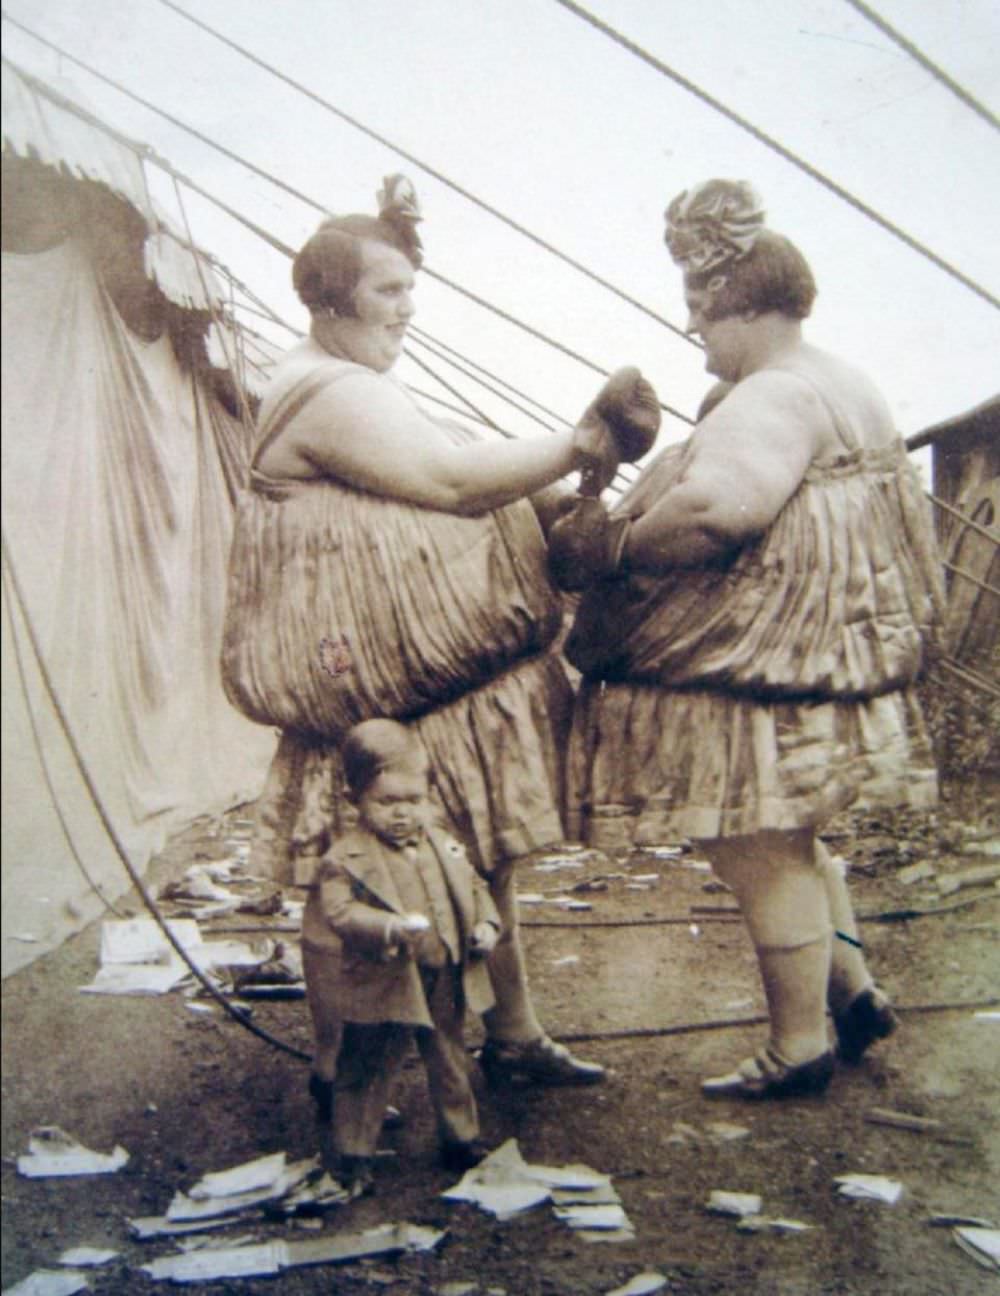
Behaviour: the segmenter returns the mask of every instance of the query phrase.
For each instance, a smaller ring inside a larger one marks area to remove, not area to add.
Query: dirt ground
[[[550,1033],[610,1068],[606,1084],[590,1089],[488,1089],[476,1075],[485,1136],[492,1146],[514,1136],[526,1160],[554,1165],[580,1161],[612,1177],[636,1233],[632,1242],[583,1241],[542,1205],[503,1223],[467,1204],[450,1204],[439,1195],[457,1179],[437,1167],[421,1069],[407,1068],[397,1097],[407,1124],[385,1138],[374,1197],[327,1209],[317,1234],[287,1220],[253,1226],[256,1237],[318,1237],[403,1220],[447,1231],[434,1251],[192,1284],[193,1293],[425,1296],[463,1290],[521,1296],[599,1296],[646,1269],[662,1273],[670,1293],[800,1296],[847,1293],[954,1296],[998,1290],[997,1280],[928,1220],[936,1213],[1000,1218],[1000,1024],[980,1014],[1000,1003],[996,886],[968,886],[944,898],[935,878],[905,885],[903,869],[926,860],[940,879],[996,860],[997,798],[950,799],[932,816],[846,816],[834,825],[828,845],[847,861],[870,964],[901,1009],[903,1029],[854,1069],[840,1068],[826,1097],[751,1104],[701,1097],[699,1078],[726,1070],[760,1040],[763,1005],[751,951],[730,899],[691,854],[587,860],[572,872],[525,869],[521,891],[572,894],[593,907],[579,911],[524,905],[525,937],[537,1003]],[[262,1042],[217,1010],[197,1015],[180,991],[152,999],[81,995],[98,967],[99,923],[3,985],[3,1285],[5,1289],[78,1244],[114,1248],[118,1258],[89,1274],[92,1291],[139,1296],[162,1288],[137,1267],[177,1249],[171,1241],[140,1242],[129,1237],[128,1219],[164,1213],[174,1192],[204,1175],[277,1150],[299,1159],[319,1149],[305,1063]],[[33,1127],[57,1123],[95,1151],[126,1147],[131,1159],[117,1175],[29,1180],[15,1170]],[[793,1236],[737,1232],[735,1221],[704,1209],[712,1189],[760,1193],[766,1214],[796,1218],[813,1227]],[[153,869],[159,881],[222,849],[228,821],[202,822],[172,843]],[[256,1002],[253,1021],[306,1052],[311,1034],[303,999]],[[905,1186],[896,1205],[838,1197],[833,1176],[850,1172],[887,1175]],[[920,1133],[870,1122],[873,1107],[939,1120],[939,1129]],[[709,1127],[720,1120],[747,1127],[747,1137],[722,1142]],[[238,1226],[217,1235],[221,1240],[248,1233]]]

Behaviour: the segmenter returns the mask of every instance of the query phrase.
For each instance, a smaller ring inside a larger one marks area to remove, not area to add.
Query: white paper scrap
[[[581,1188],[552,1188],[551,1195],[553,1204],[557,1206],[567,1206],[577,1204],[587,1205],[620,1203],[621,1199],[613,1185],[609,1176],[603,1184]]]
[[[89,1290],[89,1285],[85,1274],[68,1270],[51,1270],[39,1269],[12,1287],[4,1289],[3,1296],[72,1296],[80,1291]]]
[[[101,1266],[109,1262],[119,1254],[116,1250],[102,1249],[86,1246],[80,1246],[65,1251],[58,1257],[58,1263],[63,1266],[72,1267],[96,1267]]]
[[[108,964],[99,968],[92,982],[79,988],[82,993],[122,995],[159,995],[168,993],[191,975],[186,965],[178,957],[175,962],[164,964]]]
[[[195,1199],[190,1195],[178,1192],[171,1201],[166,1214],[167,1221],[174,1222],[210,1219],[220,1216],[241,1212],[266,1202],[280,1199],[299,1185],[310,1174],[317,1170],[319,1165],[318,1157],[288,1164],[273,1181],[253,1190],[226,1195]]]
[[[553,1167],[540,1164],[522,1163],[530,1179],[546,1184],[552,1188],[569,1189],[596,1189],[605,1187],[611,1182],[608,1176],[585,1165],[575,1163],[559,1167]]]
[[[524,1162],[515,1139],[509,1139],[491,1153],[478,1165],[467,1171],[460,1181],[441,1195],[447,1200],[467,1200],[504,1221],[549,1199],[549,1186],[531,1177],[528,1164]]]
[[[599,1230],[593,1229],[574,1229],[574,1237],[588,1243],[599,1244],[620,1243],[634,1241],[636,1236],[634,1229],[629,1222],[624,1228]]]
[[[208,1173],[189,1190],[188,1196],[195,1201],[216,1197],[224,1197],[245,1193],[272,1186],[285,1170],[286,1156],[284,1152],[279,1152],[238,1165],[227,1170]]]
[[[737,1220],[737,1230],[744,1232],[798,1233],[810,1230],[813,1226],[804,1222],[784,1217],[772,1217],[761,1215],[752,1215]]]
[[[859,1173],[853,1173],[835,1177],[834,1182],[838,1184],[838,1192],[843,1196],[854,1199],[875,1200],[890,1204],[897,1202],[903,1191],[902,1183],[882,1176]]]
[[[154,1280],[168,1279],[177,1283],[210,1281],[217,1278],[277,1274],[287,1261],[287,1245],[280,1240],[241,1247],[211,1248],[161,1257],[140,1268]]]
[[[112,1173],[122,1168],[129,1161],[129,1153],[118,1145],[111,1154],[96,1153],[83,1146],[57,1126],[45,1126],[34,1129],[29,1137],[29,1151],[17,1159],[18,1172],[27,1177],[60,1177]]]
[[[152,918],[139,917],[125,920],[108,920],[102,923],[100,957],[101,965],[116,963],[134,964],[139,963],[155,963],[178,957],[175,950],[160,927]],[[196,921],[189,919],[167,920],[167,926],[185,950],[201,944],[201,933]]]
[[[636,1275],[625,1285],[608,1292],[605,1296],[650,1296],[654,1293],[661,1291],[667,1284],[667,1278],[663,1275],[653,1271],[648,1271]]]
[[[628,1227],[629,1221],[623,1208],[616,1204],[576,1204],[565,1206],[554,1206],[554,1215],[571,1228],[589,1230],[608,1230]]]
[[[985,1267],[1000,1270],[1000,1230],[966,1226],[953,1228],[952,1234],[956,1243],[974,1259]]]
[[[712,1212],[743,1217],[760,1213],[763,1199],[757,1194],[734,1192],[723,1190],[713,1190],[710,1194],[709,1199],[705,1204],[707,1209]]]
[[[148,1240],[152,1238],[166,1236],[180,1236],[227,1228],[238,1224],[244,1224],[262,1217],[260,1212],[248,1210],[241,1215],[233,1218],[214,1216],[204,1219],[180,1221],[170,1221],[167,1216],[141,1217],[129,1218],[128,1225],[131,1235],[140,1240]]]
[[[292,1240],[286,1244],[287,1259],[282,1262],[294,1266],[302,1266],[337,1262],[397,1252],[417,1252],[431,1250],[445,1237],[445,1231],[403,1222],[380,1225],[360,1232],[327,1234],[315,1238]]]

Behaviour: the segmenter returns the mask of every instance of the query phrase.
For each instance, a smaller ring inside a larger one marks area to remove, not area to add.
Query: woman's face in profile
[[[688,288],[684,294],[689,315],[686,332],[700,338],[705,347],[705,368],[707,372],[727,382],[737,382],[740,377],[748,322],[742,317],[734,314],[711,320],[706,313],[711,304],[711,295],[708,291]]]
[[[374,241],[363,243],[363,268],[353,299],[356,317],[339,316],[335,322],[336,341],[346,358],[379,372],[388,371],[399,358],[408,325],[414,313],[412,293],[415,282],[414,270],[408,259],[396,249]]]

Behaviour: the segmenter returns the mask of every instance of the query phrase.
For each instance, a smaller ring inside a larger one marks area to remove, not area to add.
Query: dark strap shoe
[[[744,1060],[735,1071],[723,1076],[706,1079],[702,1084],[702,1092],[708,1097],[729,1097],[759,1099],[822,1094],[827,1089],[834,1072],[834,1059],[832,1051],[827,1051],[815,1058],[797,1065],[788,1063],[768,1044],[753,1056]]]
[[[855,997],[842,1013],[833,1015],[833,1022],[838,1043],[837,1052],[842,1061],[850,1065],[857,1064],[872,1044],[891,1035],[898,1029],[899,1020],[884,992],[875,985]]]
[[[480,1054],[480,1065],[490,1083],[539,1084],[557,1086],[590,1085],[602,1082],[606,1074],[604,1066],[577,1058],[564,1046],[544,1036],[527,1043],[510,1043],[487,1039]]]

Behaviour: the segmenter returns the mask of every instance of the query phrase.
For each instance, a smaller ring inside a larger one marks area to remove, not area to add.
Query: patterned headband
[[[688,273],[706,273],[748,254],[764,224],[765,214],[755,191],[748,182],[712,179],[678,195],[666,209],[665,241],[673,260]]]

